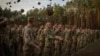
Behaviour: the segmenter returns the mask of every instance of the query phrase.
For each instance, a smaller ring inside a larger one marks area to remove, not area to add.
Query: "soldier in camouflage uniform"
[[[97,30],[98,35],[97,33],[97,39],[99,39],[100,37],[100,30]]]
[[[10,36],[10,43],[11,55],[13,56],[17,56],[17,50],[18,46],[17,41],[18,36],[17,33],[17,27],[19,27],[15,24],[11,29]]]
[[[88,33],[86,28],[85,31],[83,33],[85,34],[84,39],[84,47],[87,46],[88,40]]]
[[[44,27],[45,26],[41,25],[38,31],[37,38],[37,39],[39,43],[41,51],[42,50],[39,55],[42,56],[43,51],[44,47],[45,40],[44,37],[42,33],[42,31]]]
[[[55,36],[54,33],[51,28],[51,24],[52,23],[48,22],[45,24],[45,28],[43,29],[43,33],[42,33],[45,39],[44,49],[43,52],[42,56],[53,56],[53,51],[52,53],[53,49],[54,45],[53,46],[54,40],[55,39],[61,40],[63,39],[58,36]]]
[[[37,37],[38,33],[38,29],[35,25],[35,27],[33,27],[34,33],[35,38],[33,39],[38,40]]]
[[[87,45],[90,44],[90,38],[91,32],[90,34],[90,29],[87,29]]]
[[[78,28],[77,31],[79,33],[77,37],[77,45],[76,50],[78,51],[80,49],[81,37],[82,33],[81,32],[81,28]]]
[[[92,43],[94,40],[94,35],[95,37],[94,32],[94,30],[91,30],[90,28],[90,36],[89,40],[91,41],[88,42]]]
[[[18,38],[17,38],[18,50],[17,48],[18,51],[17,52],[18,56],[22,56],[22,52],[23,40],[23,33],[22,35],[23,30],[23,26],[21,25],[20,24],[17,30]]]
[[[77,42],[77,38],[79,34],[79,32],[77,32],[76,26],[73,26],[72,31],[71,29],[72,41],[71,53],[75,53],[76,51]]]
[[[10,55],[9,44],[9,30],[7,26],[8,21],[7,18],[1,17],[0,20],[0,56],[12,56]]]
[[[97,37],[99,40],[100,36],[100,30],[97,30],[97,34],[98,32]]]
[[[99,31],[97,30],[95,30],[95,40],[94,38],[95,42],[98,38],[99,40]]]
[[[63,46],[63,50],[62,48],[63,53],[62,56],[66,56],[71,55],[71,48],[72,42],[71,31],[70,27],[67,27],[65,30],[65,36]]]
[[[84,29],[80,32],[82,33],[81,38],[82,36],[82,41],[81,45],[82,43],[82,48],[85,47],[86,43],[85,44],[86,40],[86,32],[85,31],[87,30]]]
[[[62,45],[62,41],[56,39],[54,40],[55,46],[55,51],[54,49],[55,53],[54,51],[54,56],[61,56]],[[57,28],[57,30],[56,28],[54,32],[55,34],[55,35],[60,37],[63,38],[64,38],[64,32],[62,24],[59,24]]]
[[[44,26],[42,25],[41,25],[37,32],[37,38],[35,38],[39,41],[41,38],[41,34]]]
[[[53,25],[53,31],[55,31],[58,26],[57,22],[56,24]]]
[[[81,29],[80,36],[78,37],[79,41],[79,49],[83,48],[84,47],[84,43],[86,36],[84,32],[86,31],[83,29]]]
[[[34,50],[34,48],[40,49],[39,48],[38,44],[37,46],[34,39],[35,35],[34,37],[33,24],[33,19],[35,18],[30,17],[32,18],[28,18],[28,23],[25,27],[23,33],[23,42],[24,40],[23,49],[23,56],[34,56],[35,55]]]

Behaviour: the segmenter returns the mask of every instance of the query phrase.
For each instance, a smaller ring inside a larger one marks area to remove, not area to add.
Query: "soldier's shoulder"
[[[47,33],[47,29],[43,29],[42,32],[43,34]]]
[[[12,33],[14,30],[15,32],[15,28],[11,28]]]
[[[26,25],[23,29],[24,32],[26,32],[30,31],[29,27],[27,26]]]
[[[28,28],[29,27],[25,26],[24,29]]]

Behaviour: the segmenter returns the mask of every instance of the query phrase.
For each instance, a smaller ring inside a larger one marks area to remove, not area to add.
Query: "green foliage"
[[[63,7],[58,4],[55,4],[54,7],[54,16],[63,16],[64,12],[64,11]]]
[[[37,23],[38,22],[43,22],[47,20],[50,20],[53,21],[51,20],[58,21],[64,20],[62,21],[73,18],[72,16],[77,14],[78,17],[81,16],[79,15],[85,12],[87,11],[85,10],[90,11],[93,9],[95,9],[100,8],[100,0],[72,0],[68,2],[67,1],[65,5],[61,6],[60,5],[55,3],[52,7],[53,7],[53,12],[54,12],[53,16],[48,17],[48,15],[46,13],[46,7],[38,9],[39,8],[30,9],[32,10],[27,11],[26,15],[22,15],[22,14],[24,11],[24,9],[20,9],[22,10],[20,11],[15,10],[17,11],[11,11],[11,9],[6,9],[8,8],[2,9],[0,6],[0,16],[3,16],[8,18],[12,20],[18,22],[16,23],[21,24],[19,23],[24,24],[27,22],[27,17],[34,17]],[[78,14],[79,12],[80,14]],[[21,22],[25,22],[23,23]]]
[[[100,8],[100,0],[92,0],[92,6],[96,8]]]

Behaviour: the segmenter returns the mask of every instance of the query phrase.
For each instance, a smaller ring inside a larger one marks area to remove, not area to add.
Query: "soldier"
[[[84,32],[83,32],[85,36],[84,37],[84,47],[87,46],[88,40],[88,33],[86,28]]]
[[[98,30],[99,36],[99,40],[100,38],[100,30]]]
[[[95,42],[98,38],[99,40],[99,31],[97,30],[95,30]]]
[[[45,26],[41,25],[37,32],[37,40],[39,41],[40,40],[42,31],[44,27]]]
[[[77,29],[77,33],[79,33],[77,37],[77,43],[76,50],[77,52],[80,48],[81,36],[82,35],[81,30],[83,29],[79,28]]]
[[[51,28],[51,24],[52,23],[48,22],[45,24],[45,28],[43,30],[43,35],[45,39],[45,41],[43,53],[42,55],[45,56],[53,56],[53,51],[52,53],[53,49],[54,44],[53,46],[54,40],[54,39],[63,40],[60,36],[55,36],[54,33]]]
[[[54,24],[53,27],[53,31],[55,31],[58,25],[59,24]]]
[[[90,42],[91,44],[94,40],[94,35],[95,37],[94,33],[94,30],[91,30],[90,28]]]
[[[65,36],[63,46],[63,51],[62,49],[63,53],[62,56],[66,56],[71,55],[71,50],[72,40],[71,33],[71,29],[70,28],[72,27],[67,27],[65,30]]]
[[[55,53],[54,51],[54,56],[61,56],[62,45],[62,41],[60,41],[56,39],[55,38],[54,44],[55,42],[55,51],[54,49]],[[56,36],[60,36],[62,39],[64,36],[64,32],[62,24],[58,24],[58,27],[56,28],[54,32]]]
[[[38,27],[33,27],[34,33],[35,31],[34,36],[37,36],[38,32]],[[33,38],[36,40],[37,40],[37,37]]]
[[[86,29],[84,29],[80,32],[82,33],[81,38],[82,36],[82,41],[81,45],[82,43],[82,48],[85,47],[86,43],[85,44],[86,40],[86,36],[87,38],[86,33],[86,31],[85,33]]]
[[[44,27],[45,26],[41,25],[37,33],[39,33],[37,35],[37,39],[39,43],[40,47],[42,51],[40,52],[40,56],[41,56],[43,52],[45,39],[44,38],[42,34],[43,32],[42,31]]]
[[[10,55],[9,44],[9,31],[7,27],[8,21],[8,19],[4,17],[1,17],[0,20],[0,56],[12,56]]]
[[[28,19],[28,23],[25,27],[23,33],[23,42],[24,40],[23,49],[23,56],[34,56],[36,54],[34,52],[34,48],[37,48],[39,51],[40,48],[39,47],[35,42],[34,37],[35,39],[33,28],[33,19],[35,19],[31,17],[29,18]]]
[[[79,29],[82,31],[80,31],[80,35],[78,37],[78,49],[81,49],[83,44],[83,38],[82,34],[83,36],[82,30],[83,32],[83,29]]]
[[[18,27],[15,23],[14,25],[11,29],[10,36],[10,43],[11,55],[13,56],[17,56],[17,47],[18,49],[17,40],[18,37],[17,32],[17,27]]]
[[[100,39],[100,30],[98,30],[98,35],[99,37],[98,38]]]
[[[21,25],[20,24],[17,30],[18,38],[17,38],[18,50],[17,48],[18,51],[17,52],[18,56],[22,56],[22,52],[23,40],[23,33],[22,35],[23,30],[23,26]]]
[[[74,53],[76,52],[77,40],[77,39],[79,32],[76,31],[76,26],[73,26],[73,27],[71,31],[72,39],[72,43],[71,52]]]
[[[90,44],[90,38],[91,32],[90,34],[90,29],[87,29],[87,35],[88,33],[87,40],[87,45]]]

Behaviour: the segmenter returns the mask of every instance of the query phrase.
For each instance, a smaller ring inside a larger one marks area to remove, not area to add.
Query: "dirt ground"
[[[74,56],[100,56],[100,39],[96,41],[95,42],[90,44],[90,45],[85,48],[82,49],[77,52]]]

